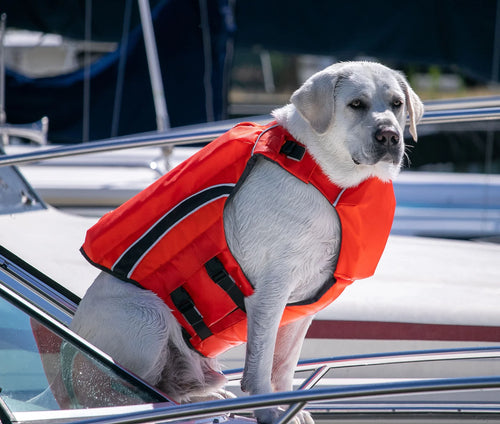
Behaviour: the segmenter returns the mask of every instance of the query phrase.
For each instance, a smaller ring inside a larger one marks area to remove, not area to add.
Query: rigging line
[[[2,13],[0,17],[0,125],[4,124],[6,123],[5,100],[5,60],[4,39],[6,27],[6,21],[7,17],[5,13]]]
[[[127,58],[128,39],[130,28],[132,5],[132,0],[126,0],[124,12],[122,32],[120,47],[120,54],[118,67],[113,110],[111,130],[111,137],[116,137],[118,134],[119,125],[124,81],[125,69]]]
[[[495,19],[494,36],[493,43],[492,66],[492,73],[491,77],[494,84],[500,83],[500,0],[497,0],[496,15]]]
[[[92,14],[92,0],[85,0],[85,24],[84,35],[85,39],[84,48],[85,48],[84,55],[84,73],[83,96],[83,111],[82,134],[82,142],[89,142],[90,124],[90,70],[91,60],[90,44],[91,36]]]
[[[495,132],[491,129],[486,132],[486,143],[484,165],[484,170],[486,183],[483,190],[483,204],[489,205],[490,201],[490,197],[491,177],[493,173],[493,160],[495,137]],[[500,0],[497,0],[496,5],[496,10],[494,30],[492,61],[492,71],[491,76],[492,84],[498,84],[500,77]],[[483,208],[481,221],[483,230],[486,231],[487,227],[487,222],[490,212],[487,208]]]
[[[212,70],[213,66],[212,61],[211,44],[210,27],[206,0],[199,0],[200,14],[200,21],[202,33],[202,40],[204,59],[204,74],[203,79],[205,91],[205,100],[206,118],[207,122],[214,121],[213,99],[212,76]]]
[[[234,34],[236,30],[236,25],[234,20],[235,0],[228,0],[227,4],[220,9],[224,24],[226,33],[225,50],[222,72],[222,98],[220,116],[225,117],[227,116],[228,104],[228,92],[230,84],[229,78],[234,54]]]

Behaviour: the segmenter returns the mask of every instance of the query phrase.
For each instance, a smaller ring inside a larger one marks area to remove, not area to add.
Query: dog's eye
[[[366,106],[361,100],[357,99],[355,99],[348,105],[353,109],[362,109],[366,108]]]
[[[398,99],[395,99],[393,102],[392,106],[395,108],[400,108],[403,104],[402,100]]]

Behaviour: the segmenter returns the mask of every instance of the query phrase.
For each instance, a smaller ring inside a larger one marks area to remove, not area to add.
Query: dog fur
[[[280,319],[286,304],[309,298],[332,274],[335,268],[340,244],[340,223],[332,206],[314,186],[304,184],[272,162],[260,159],[235,195],[228,200],[224,212],[224,228],[230,250],[255,288],[255,293],[245,299],[248,321],[248,338],[242,388],[253,395],[292,389],[293,370],[298,360],[303,340],[313,317],[308,317],[279,328]],[[342,187],[353,187],[373,175],[387,182],[398,175],[405,150],[403,131],[409,114],[411,136],[417,138],[416,126],[423,113],[423,105],[402,74],[374,62],[347,62],[333,65],[314,75],[291,96],[291,103],[273,112],[275,119],[299,141],[304,144],[331,181]],[[217,391],[225,381],[214,359],[204,358],[191,350],[184,342],[179,325],[163,301],[153,293],[122,282],[103,272],[91,286],[82,300],[72,323],[73,329],[129,369],[176,400],[186,402]],[[258,422],[270,423],[276,420],[281,412],[277,409],[269,408],[255,412]],[[298,422],[313,422],[304,411],[298,418]]]

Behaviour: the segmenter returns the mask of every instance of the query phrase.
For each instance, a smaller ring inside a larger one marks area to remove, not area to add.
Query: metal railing
[[[313,374],[317,373],[319,368],[325,368],[323,375],[331,369],[336,369],[366,366],[426,362],[432,362],[456,360],[471,359],[500,359],[500,346],[486,346],[482,347],[441,349],[408,351],[373,354],[351,355],[338,357],[303,360],[299,361],[294,372],[299,372],[312,371],[311,376],[306,378],[307,381]],[[242,378],[243,370],[242,368],[226,370],[224,374],[229,381],[238,380]],[[309,384],[308,388],[313,387]]]
[[[57,158],[143,147],[156,147],[175,146],[200,143],[208,143],[242,120],[238,119],[224,121],[176,128],[163,132],[153,132],[113,138],[81,144],[39,149],[31,152],[4,156],[0,156],[0,166],[24,164]],[[467,106],[473,105],[476,107],[456,108],[459,102],[450,102],[449,107],[433,107],[424,114],[420,125],[433,124],[441,124],[455,122],[474,122],[500,120],[500,99],[495,97],[483,101],[477,100],[469,102]],[[273,120],[269,115],[251,117],[247,120],[262,124]]]
[[[247,412],[257,409],[282,405],[290,405],[276,424],[287,424],[307,403],[328,401],[332,402],[349,401],[366,397],[431,393],[454,391],[466,391],[488,389],[500,389],[500,376],[453,378],[418,379],[371,384],[363,384],[315,389],[311,389],[330,369],[374,365],[381,365],[422,362],[481,359],[500,359],[500,347],[480,347],[465,349],[449,349],[392,353],[309,360],[299,362],[296,371],[312,370],[311,374],[305,378],[299,389],[295,391],[245,397],[173,406],[158,407],[151,411],[130,413],[110,418],[100,418],[85,420],[80,424],[98,424],[141,423],[205,418],[219,414],[225,414],[237,412]],[[496,404],[475,404],[469,408],[476,413],[500,414],[500,401]],[[434,401],[432,411],[449,411],[468,413],[467,404],[458,404],[441,408]],[[241,378],[241,369],[224,373],[230,379]],[[360,403],[350,406],[342,405],[343,412],[349,409],[359,414]],[[389,412],[402,407],[400,403],[391,406],[390,401],[385,404]],[[424,406],[412,407],[422,412],[426,410]]]
[[[286,424],[307,405],[316,410],[324,407],[320,402],[328,401],[330,409],[333,405],[357,414],[361,410],[360,405],[339,404],[366,397],[461,391],[469,391],[485,389],[500,389],[500,376],[477,376],[466,378],[435,378],[429,379],[407,378],[403,381],[392,381],[381,383],[340,385],[318,389],[314,388],[325,376],[331,370],[372,366],[471,360],[482,361],[500,359],[500,346],[487,346],[483,347],[425,350],[361,355],[302,360],[297,365],[296,372],[310,372],[302,380],[298,389],[292,392],[285,392],[173,406],[157,404],[153,410],[122,414],[111,417],[86,420],[80,423],[122,424],[127,423],[143,423],[212,417],[216,414],[228,414],[236,412],[248,412],[260,408],[290,405],[276,424]],[[40,294],[52,293],[46,297],[54,299],[54,303],[59,303],[66,309],[74,311],[74,307],[63,301],[58,301],[59,294],[55,297],[52,289],[41,282],[36,283],[38,276],[30,276],[31,271],[23,269],[23,264],[17,262],[5,252],[0,252],[0,261],[5,273],[12,273],[16,280],[22,280]],[[467,413],[473,410],[474,413],[495,414],[500,418],[500,397],[493,403],[477,403],[473,405],[458,402],[440,407],[435,401],[431,405],[420,402],[411,406],[422,411],[436,410]],[[40,299],[32,300],[15,280],[1,290],[11,296],[16,296],[20,302],[40,304]],[[233,381],[241,378],[243,369],[225,371],[226,379]],[[401,403],[392,403],[389,398],[385,403],[387,414],[391,414],[394,409],[401,408]],[[54,326],[59,326],[49,308],[44,308],[44,320],[52,322]],[[85,341],[80,340],[79,346],[87,345]],[[90,351],[94,348],[87,347]]]
[[[270,395],[257,395],[250,397],[204,402],[174,406],[159,407],[152,411],[131,413],[109,418],[100,418],[81,421],[78,424],[112,424],[162,422],[185,419],[196,419],[209,417],[218,414],[237,412],[289,404],[316,402],[331,400],[350,400],[365,397],[420,393],[427,393],[449,391],[474,390],[500,388],[500,377],[477,377],[454,379],[445,379],[390,383],[301,391],[274,393]],[[280,420],[278,424],[286,424],[293,418],[294,414],[284,420]]]

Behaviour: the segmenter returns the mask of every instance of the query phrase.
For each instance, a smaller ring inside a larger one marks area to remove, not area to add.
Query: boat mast
[[[158,131],[164,131],[169,129],[170,125],[165,98],[163,84],[159,62],[150,7],[148,0],[138,0],[141,22],[143,30],[146,52],[154,102],[157,126]]]
[[[4,37],[6,22],[6,15],[4,12],[0,17],[0,126],[6,124],[5,101],[5,74],[4,51]]]

